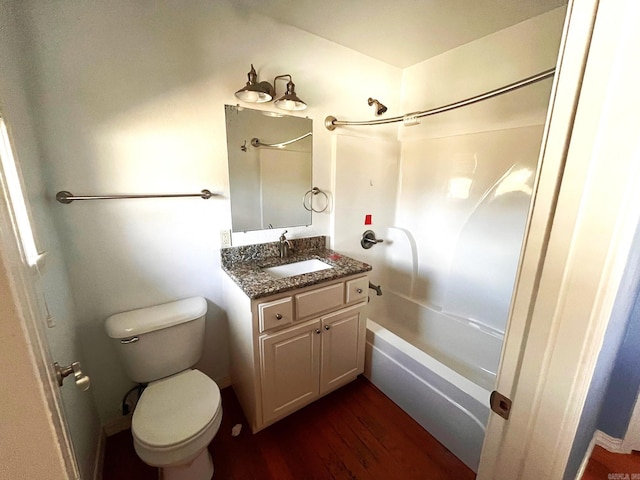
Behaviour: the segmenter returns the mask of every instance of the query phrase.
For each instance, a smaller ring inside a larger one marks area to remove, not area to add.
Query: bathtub
[[[476,473],[489,414],[489,396],[494,384],[502,341],[502,335],[488,327],[443,313],[418,303],[404,295],[387,290],[381,298],[372,296],[368,311],[365,372],[366,377]]]

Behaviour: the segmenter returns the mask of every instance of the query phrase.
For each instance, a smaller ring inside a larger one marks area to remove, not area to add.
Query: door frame
[[[640,193],[637,188],[640,177],[640,126],[631,120],[638,110],[637,93],[640,71],[629,59],[640,46],[640,35],[634,31],[633,21],[640,19],[640,6],[632,0],[582,0],[569,3],[541,156],[541,169],[528,229],[498,376],[497,390],[514,400],[507,422],[493,413],[490,417],[478,474],[479,479],[508,478],[530,479],[563,478],[636,227],[640,218]]]
[[[68,479],[80,479],[80,473],[62,403],[62,398],[52,366],[54,361],[45,338],[45,317],[35,283],[35,275],[38,275],[37,267],[29,268],[23,258],[18,231],[14,221],[14,215],[6,186],[4,175],[0,167],[0,261],[5,265],[6,277],[2,279],[9,286],[10,296],[7,300],[14,306],[18,316],[6,320],[19,322],[25,340],[24,348],[31,363],[33,377],[41,389],[42,407],[50,420],[51,433],[57,441],[51,447],[55,454],[60,460],[62,469]],[[33,461],[32,457],[37,453],[30,450],[24,462]],[[21,385],[13,385],[12,388],[19,389]]]

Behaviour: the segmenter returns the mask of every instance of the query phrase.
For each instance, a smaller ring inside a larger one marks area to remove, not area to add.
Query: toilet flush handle
[[[54,364],[54,368],[59,387],[63,385],[63,379],[72,374],[73,374],[75,379],[76,385],[81,391],[87,391],[90,387],[90,377],[82,372],[80,362],[74,362],[70,365],[62,367],[56,362]]]

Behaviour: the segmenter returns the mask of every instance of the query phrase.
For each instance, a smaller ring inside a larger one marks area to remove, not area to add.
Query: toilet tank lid
[[[115,314],[107,318],[105,328],[109,337],[117,339],[126,338],[170,327],[175,325],[194,320],[205,315],[207,308],[206,300],[202,297],[193,297],[164,304]]]

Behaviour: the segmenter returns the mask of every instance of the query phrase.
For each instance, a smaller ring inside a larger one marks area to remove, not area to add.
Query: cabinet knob
[[[331,326],[329,325],[325,325],[324,327],[326,331],[330,330]]]
[[[363,292],[364,291],[360,288],[357,288],[356,291],[358,294],[362,294]]]
[[[276,317],[277,320],[279,320],[283,318],[282,314],[280,313],[276,313],[275,317]]]
[[[316,334],[320,334],[321,332],[321,330],[320,329],[316,329],[314,330]]]

